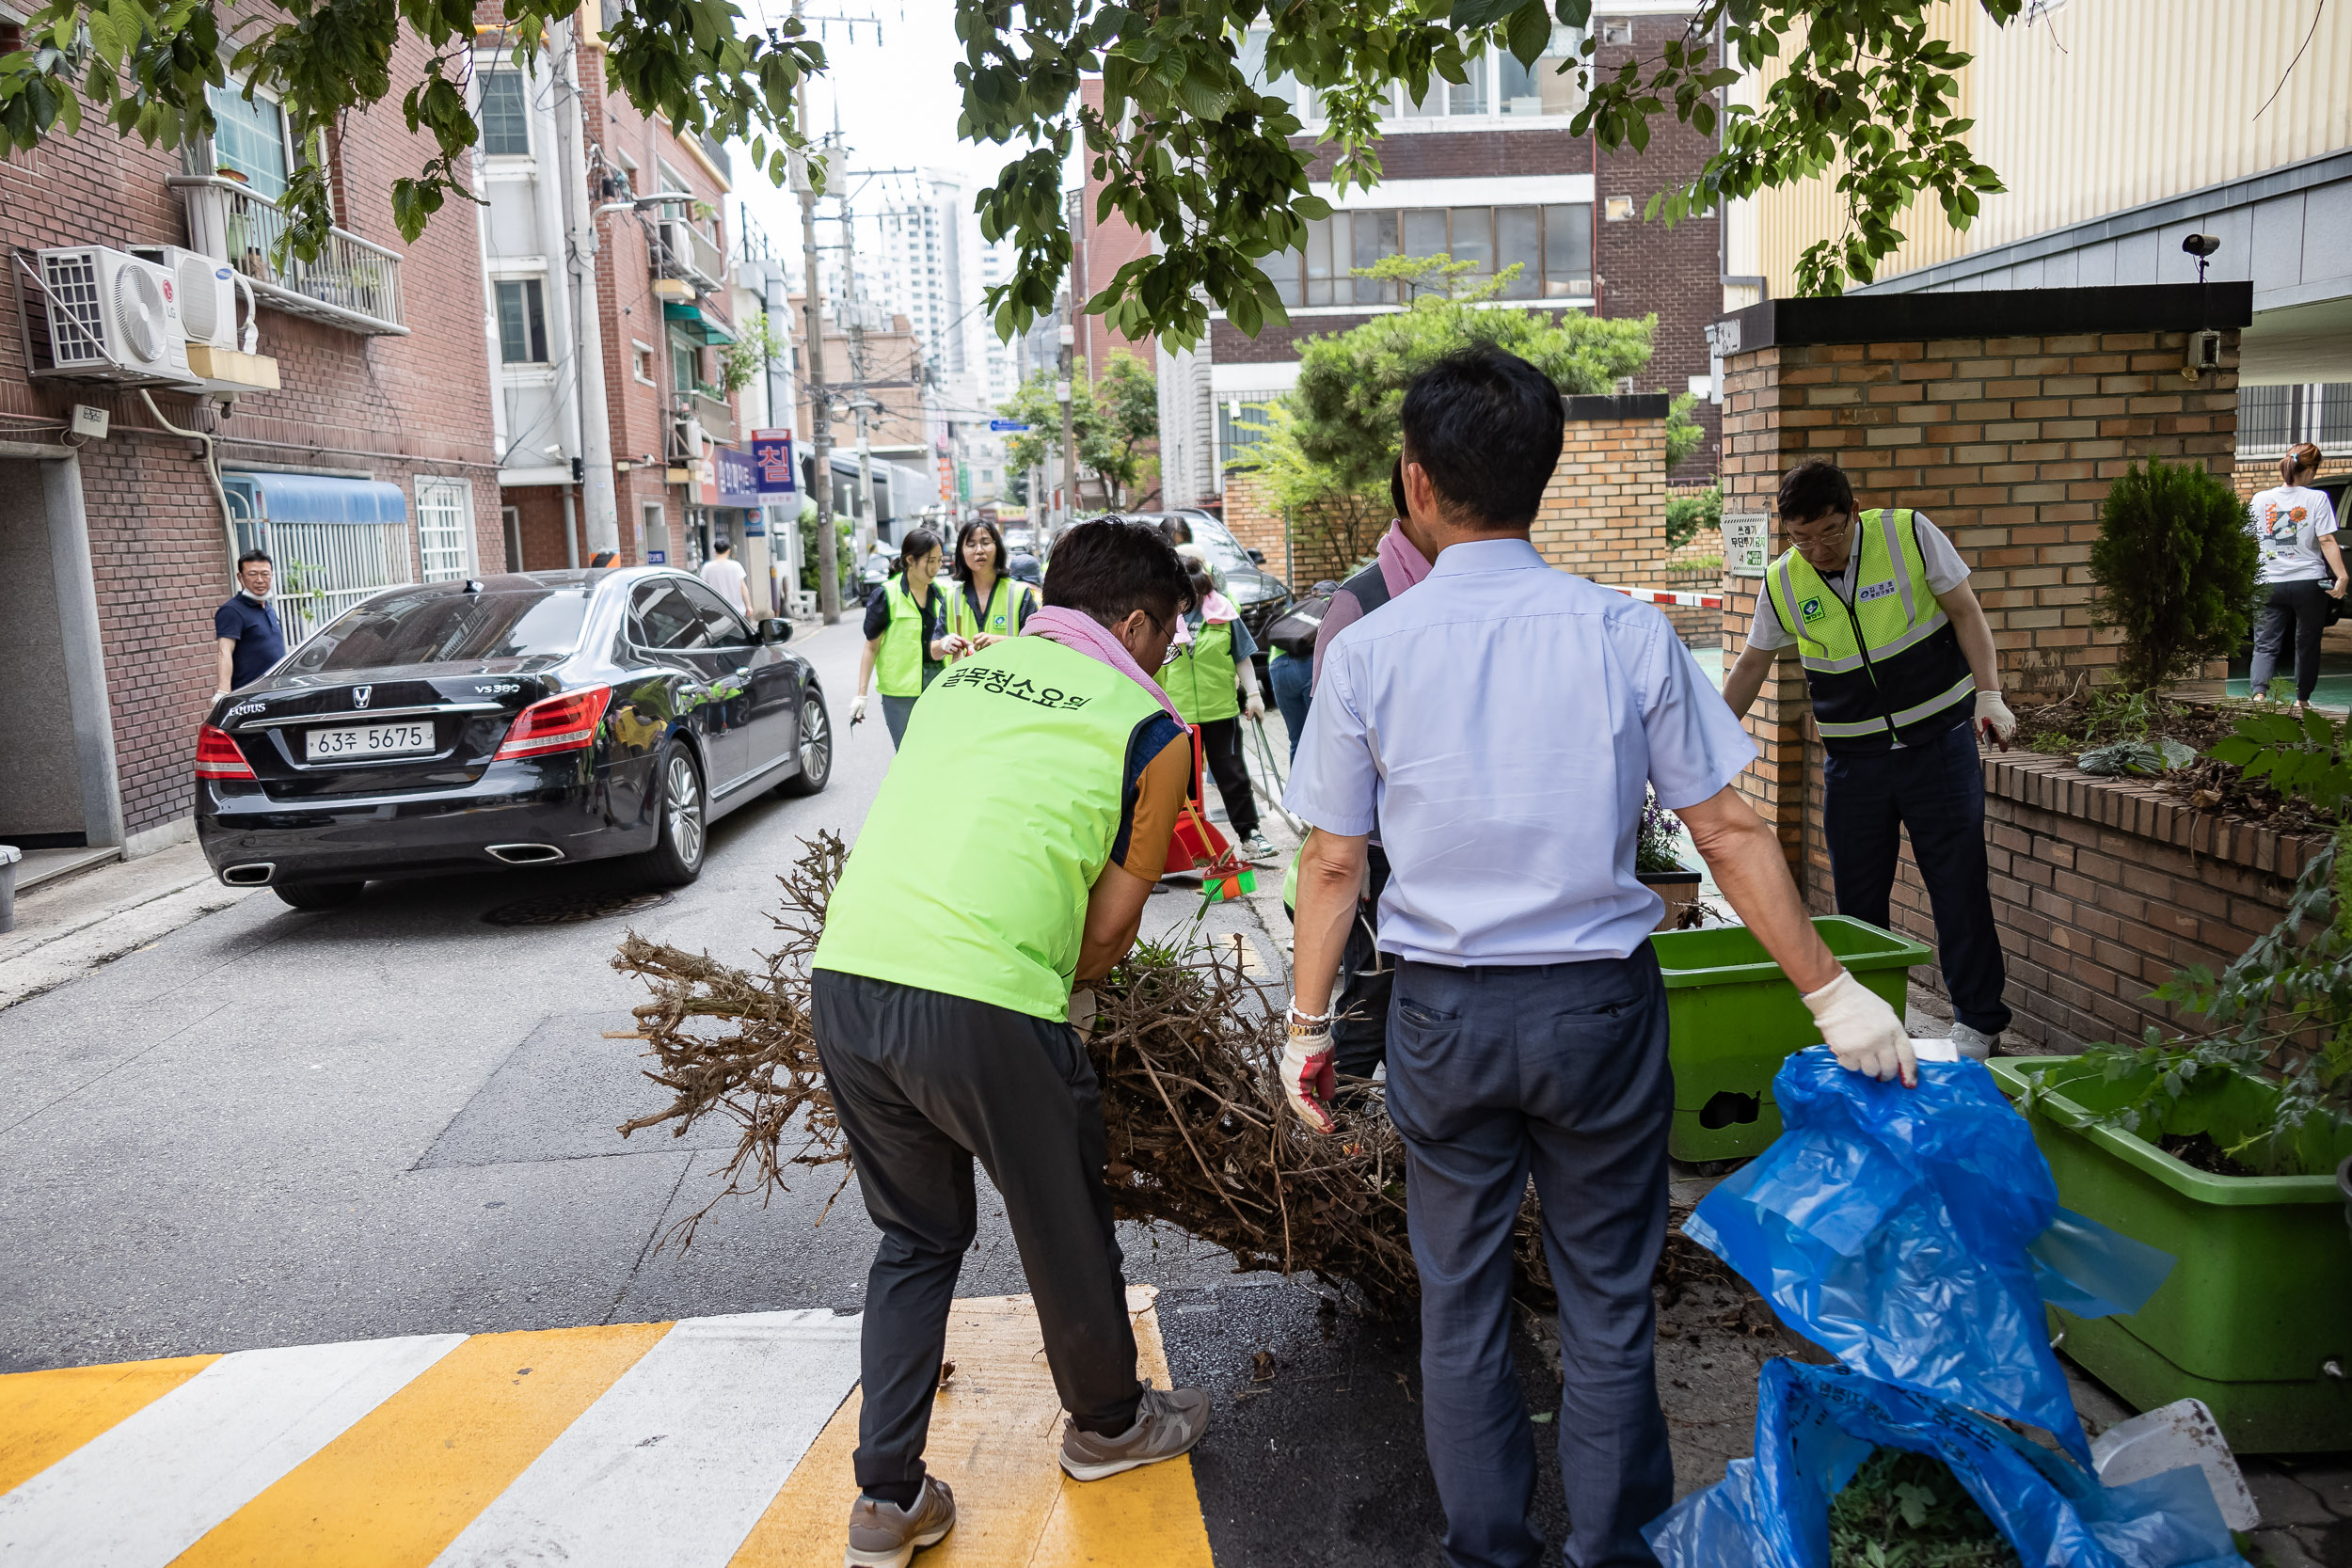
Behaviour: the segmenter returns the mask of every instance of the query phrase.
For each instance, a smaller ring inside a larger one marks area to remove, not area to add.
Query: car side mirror
[[[1266,562],[1266,558],[1263,550],[1256,548],[1251,548],[1247,551],[1249,560],[1255,564],[1263,565]]]
[[[758,622],[758,632],[760,642],[765,646],[789,641],[792,628],[789,621],[782,618],[764,618]]]

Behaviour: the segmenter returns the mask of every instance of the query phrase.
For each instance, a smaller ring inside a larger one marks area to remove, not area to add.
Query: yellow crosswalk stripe
[[[430,1561],[564,1430],[670,1329],[667,1323],[476,1336],[458,1347],[197,1543],[174,1568],[314,1564],[322,1568],[418,1568]]]
[[[218,1359],[217,1355],[198,1355],[159,1360],[56,1370],[0,1377],[0,1494],[7,1493],[183,1384]]]

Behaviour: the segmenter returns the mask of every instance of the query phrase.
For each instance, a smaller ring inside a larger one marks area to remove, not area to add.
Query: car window
[[[711,640],[698,608],[680,592],[681,583],[664,580],[645,585],[636,593],[635,615],[643,646],[677,651],[695,651],[710,647]]]
[[[1189,525],[1194,544],[1200,548],[1211,564],[1222,572],[1257,570],[1247,552],[1222,524],[1186,516],[1184,520]]]
[[[330,624],[304,645],[290,669],[307,673],[367,669],[393,665],[533,657],[562,658],[577,649],[588,610],[588,594],[580,589],[535,588],[467,594],[436,586],[393,593],[364,603]]]
[[[676,584],[699,614],[711,646],[747,646],[755,641],[741,618],[706,585],[698,581],[685,581]]]

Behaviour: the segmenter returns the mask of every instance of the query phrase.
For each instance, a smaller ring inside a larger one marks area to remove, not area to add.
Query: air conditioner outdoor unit
[[[103,245],[43,249],[36,253],[34,266],[47,324],[49,362],[33,372],[85,380],[141,383],[190,381],[186,335],[178,302],[178,282],[166,267]]]
[[[259,349],[254,295],[249,280],[223,261],[175,245],[132,246],[132,255],[167,269],[178,286],[178,303],[188,343],[251,355]],[[241,326],[237,304],[242,294],[244,310]]]

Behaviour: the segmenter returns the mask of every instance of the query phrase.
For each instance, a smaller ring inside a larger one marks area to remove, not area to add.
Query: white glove
[[[1976,694],[1974,715],[1979,734],[1989,734],[2005,751],[2016,734],[2018,721],[1998,691],[1980,691]]]
[[[1337,1086],[1333,1046],[1328,1022],[1309,1025],[1292,1021],[1281,1062],[1281,1082],[1287,1099],[1299,1117],[1314,1131],[1328,1134],[1338,1126],[1328,1105]]]
[[[854,697],[850,706],[850,724],[854,727],[865,719],[867,699],[866,693],[860,693]]]
[[[1067,1015],[1068,1023],[1083,1037],[1090,1032],[1097,1011],[1096,997],[1090,987],[1077,987],[1072,991]]]
[[[1890,1006],[1842,969],[1829,985],[1802,997],[1836,1060],[1849,1070],[1866,1073],[1882,1082],[1899,1076],[1905,1086],[1916,1086],[1918,1076],[1915,1050],[1902,1022]]]
[[[1253,691],[1248,694],[1244,707],[1244,712],[1247,717],[1254,721],[1263,721],[1264,713],[1264,706],[1263,699],[1259,693]]]

